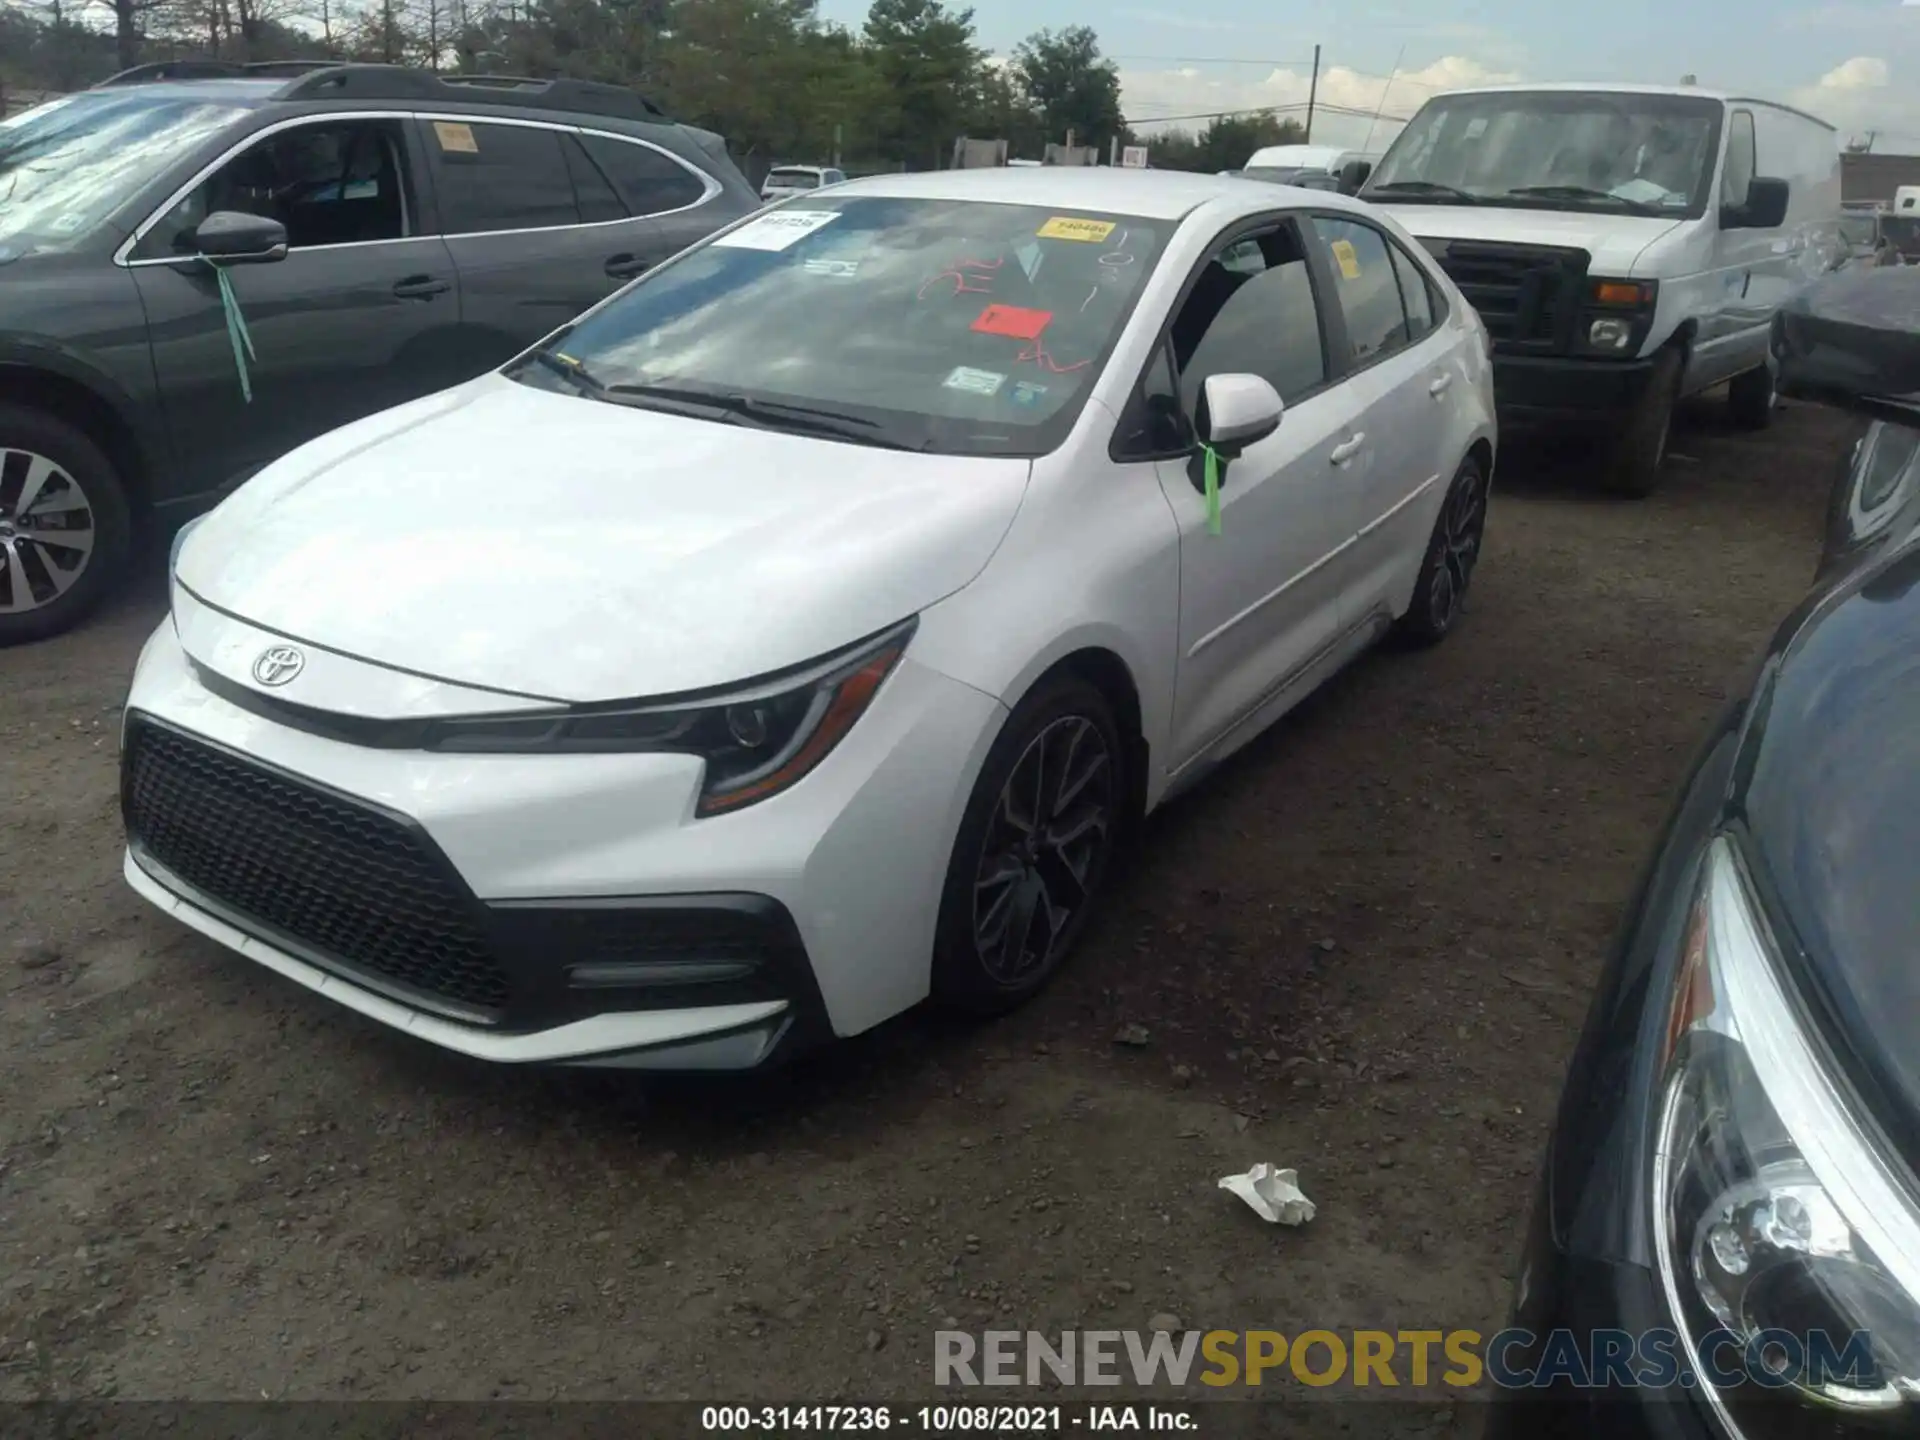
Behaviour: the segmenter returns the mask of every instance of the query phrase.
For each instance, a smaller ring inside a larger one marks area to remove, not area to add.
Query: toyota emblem
[[[305,656],[301,649],[288,645],[275,645],[262,652],[255,661],[252,668],[253,676],[259,684],[269,687],[283,686],[298,676],[305,667]]]

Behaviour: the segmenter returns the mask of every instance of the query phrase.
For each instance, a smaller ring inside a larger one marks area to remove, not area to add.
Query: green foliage
[[[1048,136],[1063,139],[1067,130],[1074,132],[1076,144],[1093,145],[1105,152],[1111,140],[1125,133],[1117,66],[1101,58],[1095,32],[1087,26],[1075,26],[1059,32],[1041,30],[1017,47],[1011,67],[1031,107],[1038,113]]]
[[[1150,148],[1150,163],[1157,168],[1209,173],[1242,168],[1255,150],[1268,146],[1303,142],[1306,137],[1303,124],[1291,118],[1279,118],[1269,114],[1216,117],[1197,133],[1180,129],[1168,129],[1143,137]]]

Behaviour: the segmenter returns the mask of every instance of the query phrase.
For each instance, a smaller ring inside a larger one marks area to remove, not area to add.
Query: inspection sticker
[[[969,328],[976,332],[1022,340],[1036,340],[1052,318],[1052,312],[998,304],[988,304]]]
[[[1022,406],[1038,405],[1047,393],[1048,386],[1024,380],[1016,382],[1010,394],[1013,403]]]
[[[856,260],[824,258],[808,258],[803,263],[803,272],[810,274],[852,279],[857,277],[860,262]]]
[[[1330,248],[1344,277],[1350,280],[1361,278],[1361,270],[1356,250],[1350,241],[1342,239],[1331,242]]]
[[[962,366],[954,369],[943,382],[944,387],[984,396],[992,396],[998,393],[1006,378],[1004,374]]]
[[[432,126],[441,151],[452,153],[478,154],[478,145],[470,125],[458,122],[436,121]]]
[[[772,252],[784,250],[810,234],[840,218],[840,211],[781,210],[760,216],[711,242],[714,247],[741,248]]]
[[[1117,227],[1117,222],[1104,221],[1075,217],[1056,217],[1049,218],[1036,232],[1037,237],[1095,243],[1106,240]]]

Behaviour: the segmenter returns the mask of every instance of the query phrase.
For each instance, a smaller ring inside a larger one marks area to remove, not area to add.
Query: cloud
[[[1445,56],[1422,68],[1402,71],[1391,79],[1338,66],[1321,71],[1313,138],[1336,144],[1357,145],[1371,128],[1375,146],[1393,137],[1400,125],[1431,95],[1442,90],[1512,81],[1520,77],[1464,56]],[[1313,78],[1307,69],[1280,68],[1262,74],[1193,65],[1160,70],[1121,68],[1122,107],[1134,127],[1152,126],[1157,118],[1286,107],[1280,113],[1302,116]],[[1176,121],[1197,129],[1204,121]],[[1370,120],[1377,109],[1383,113],[1377,126]]]
[[[1792,90],[1788,102],[1836,126],[1846,136],[1871,130],[1904,131],[1920,129],[1920,107],[1892,87],[1892,69],[1886,60],[1872,56],[1855,56],[1830,69],[1813,84]]]

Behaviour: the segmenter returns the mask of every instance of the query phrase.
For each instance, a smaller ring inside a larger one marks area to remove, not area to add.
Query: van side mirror
[[[1254,374],[1219,374],[1206,378],[1200,393],[1196,428],[1201,439],[1224,458],[1234,459],[1248,447],[1272,435],[1280,424],[1284,407],[1280,396],[1265,378]]]
[[[1353,160],[1344,165],[1339,172],[1338,189],[1341,194],[1356,195],[1370,176],[1373,168],[1371,162],[1363,160]]]
[[[1745,201],[1737,206],[1722,206],[1721,229],[1755,228],[1770,229],[1783,225],[1787,212],[1790,187],[1786,180],[1767,177],[1756,177],[1750,183]]]

